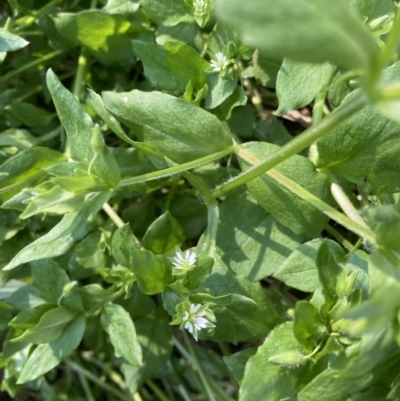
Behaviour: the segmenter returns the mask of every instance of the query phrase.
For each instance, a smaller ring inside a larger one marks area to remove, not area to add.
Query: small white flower
[[[188,249],[184,254],[177,251],[172,263],[173,263],[174,268],[180,270],[185,270],[189,269],[195,265],[196,261],[196,253],[194,252],[190,252]]]
[[[190,307],[189,312],[185,312],[185,314],[182,319],[184,323],[184,327],[188,330],[191,335],[196,331],[199,331],[204,328],[208,327],[210,323],[207,319],[203,317],[206,313],[205,311],[197,312],[201,307],[201,304],[191,304]]]
[[[194,0],[193,5],[195,9],[195,14],[198,15],[202,15],[206,14],[207,2],[206,0]]]
[[[227,67],[229,63],[227,58],[222,52],[218,52],[215,54],[216,62],[215,60],[211,60],[210,63],[211,66],[215,72],[219,72],[225,70]]]

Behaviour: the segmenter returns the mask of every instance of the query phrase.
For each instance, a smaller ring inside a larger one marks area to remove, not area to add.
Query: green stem
[[[73,94],[78,101],[80,101],[85,81],[84,78],[86,72],[86,68],[88,64],[89,56],[89,52],[86,48],[82,48],[80,55],[78,59],[78,69],[77,67],[73,88]]]
[[[36,20],[42,16],[53,7],[57,5],[60,1],[61,0],[52,0],[47,4],[31,15],[22,17],[16,20],[16,24],[21,26],[19,26],[15,31],[17,33],[33,24]]]
[[[323,91],[318,93],[316,97],[314,102],[313,113],[312,124],[313,126],[318,124],[322,121],[323,115],[323,111],[324,109],[327,92]]]
[[[170,401],[166,394],[151,380],[150,379],[146,381],[146,384],[154,393],[161,401]]]
[[[264,161],[246,171],[232,180],[216,188],[210,192],[210,197],[219,197],[234,189],[243,185],[284,161],[308,147],[318,139],[329,133],[333,129],[352,115],[368,104],[368,98],[364,93],[360,93],[353,101],[342,106],[326,117],[317,125],[311,127],[282,147],[276,152],[270,156]]]
[[[204,388],[206,393],[206,395],[209,401],[216,401],[216,400],[207,380],[205,376],[202,368],[199,362],[188,337],[184,331],[183,333],[186,344],[188,348],[193,361],[194,361],[194,365]]]
[[[304,200],[309,204],[349,230],[366,239],[372,242],[375,242],[375,234],[367,227],[365,227],[355,222],[326,203],[291,180],[282,174],[275,170],[271,170],[266,173],[278,183],[300,198]],[[238,154],[239,157],[253,165],[259,162],[259,160],[241,148]]]
[[[325,230],[330,234],[340,243],[351,252],[353,253],[356,249],[354,245],[352,244],[336,230],[328,224],[325,226]]]
[[[183,175],[200,194],[202,196],[203,200],[206,205],[208,213],[207,218],[206,242],[205,244],[204,251],[211,256],[213,252],[216,248],[216,240],[219,222],[219,213],[218,202],[214,199],[209,197],[210,187],[200,178],[186,171]]]
[[[65,363],[73,370],[77,373],[82,375],[110,394],[123,401],[129,400],[130,395],[122,392],[107,384],[102,381],[90,372],[83,368],[79,365],[71,361],[67,360]]]
[[[135,177],[128,178],[121,180],[118,188],[138,183],[162,178],[178,174],[183,172],[200,166],[220,159],[232,153],[233,151],[233,146],[223,150],[201,158],[185,163],[150,173],[145,174]]]
[[[85,396],[88,401],[96,401],[96,399],[93,394],[87,381],[85,376],[80,372],[77,372],[78,376],[85,394]]]
[[[382,50],[374,65],[369,86],[372,91],[374,91],[377,84],[378,84],[382,74],[382,70],[389,64],[396,50],[397,45],[399,41],[400,33],[400,7],[395,7],[395,18],[390,32],[385,43],[385,45]]]
[[[42,57],[24,65],[16,70],[11,71],[7,74],[6,74],[1,78],[0,79],[0,83],[2,83],[6,82],[15,76],[25,71],[42,63],[60,55],[63,53],[60,49],[56,51],[52,52]]]

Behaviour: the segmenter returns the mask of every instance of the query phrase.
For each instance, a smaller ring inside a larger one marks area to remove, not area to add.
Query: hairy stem
[[[310,146],[313,142],[327,134],[334,128],[368,104],[367,96],[361,92],[353,101],[344,105],[325,118],[318,124],[309,128],[300,135],[296,137],[273,154],[266,160],[256,165],[232,180],[216,188],[210,192],[210,197],[219,197],[257,177],[280,163]]]
[[[122,187],[131,185],[139,183],[171,176],[177,174],[181,173],[200,166],[220,159],[232,153],[233,151],[233,146],[223,150],[207,156],[185,163],[150,173],[145,174],[135,177],[128,178],[121,180],[121,181],[118,187]]]

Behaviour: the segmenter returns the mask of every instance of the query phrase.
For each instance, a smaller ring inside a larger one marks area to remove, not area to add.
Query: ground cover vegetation
[[[251,401],[374,401],[400,400],[400,63],[399,59],[400,3],[392,0],[52,0],[7,0],[0,3],[0,321],[2,396],[18,400]]]

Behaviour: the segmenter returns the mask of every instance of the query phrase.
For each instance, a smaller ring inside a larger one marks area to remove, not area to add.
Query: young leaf
[[[33,380],[46,373],[52,369],[71,354],[78,346],[83,336],[85,329],[85,318],[81,315],[79,315],[68,325],[61,336],[56,340],[48,344],[41,344],[36,347],[34,351],[30,354],[29,358],[23,367],[18,379],[17,383],[20,384]]]
[[[330,252],[329,246],[326,240],[324,240],[321,245],[318,251],[316,258],[316,265],[318,269],[318,274],[320,281],[322,285],[323,291],[325,297],[328,302],[332,302],[337,298],[336,289],[337,281],[340,274],[342,270],[338,264],[336,263],[335,258],[331,251]]]
[[[35,327],[39,322],[42,316],[47,312],[53,308],[54,310],[55,304],[45,304],[39,305],[27,310],[20,313],[7,324],[14,329],[22,330],[26,330],[30,328]]]
[[[339,65],[343,64],[351,68],[360,68],[371,69],[374,60],[378,53],[378,47],[372,36],[364,26],[358,14],[343,0],[333,2],[329,0],[299,0],[295,4],[290,0],[280,0],[279,3],[273,0],[249,0],[245,2],[238,0],[222,0],[216,4],[217,14],[240,31],[246,43],[259,48],[269,56],[276,59],[285,57],[313,63],[329,61]]]
[[[106,303],[102,309],[101,321],[103,328],[108,332],[112,344],[113,344],[116,356],[125,358],[131,366],[142,366],[142,353],[140,345],[137,339],[135,327],[133,322],[129,314],[122,306],[111,303]]]
[[[317,345],[317,341],[323,330],[322,322],[318,311],[316,307],[307,301],[298,301],[295,306],[294,314],[293,331],[294,335],[299,343],[303,345],[308,348],[313,348]]]
[[[166,286],[172,282],[171,267],[171,262],[165,256],[153,254],[151,251],[142,250],[136,242],[128,224],[115,231],[112,240],[112,253],[116,260],[122,265],[131,269],[135,275],[138,283],[139,289],[146,294],[151,295],[160,293],[164,290]]]
[[[291,193],[266,174],[264,174],[259,177],[248,182],[247,186],[250,192],[261,206],[275,218],[279,222],[291,230],[296,234],[308,237],[316,236],[321,232],[328,220],[329,219],[307,203]],[[276,166],[276,170],[307,190],[326,202],[329,202],[328,191],[328,183],[327,176],[316,172],[312,163],[307,159],[298,155],[296,155]],[[241,146],[249,155],[261,161],[280,148],[269,143],[249,142]],[[240,160],[242,170],[245,171],[253,164],[246,160]]]
[[[105,192],[101,193],[94,193],[79,213],[66,214],[60,222],[51,230],[45,235],[23,248],[2,270],[10,270],[24,263],[40,259],[50,258],[62,255],[70,249],[73,245],[87,234],[87,221],[89,217],[97,213],[110,196],[110,192]]]
[[[198,107],[171,96],[157,92],[148,93],[135,90],[125,93],[103,92],[104,105],[108,110],[142,137],[145,143],[152,145],[158,150],[177,163],[184,163],[225,149],[232,146],[232,138],[219,120],[214,116]]]
[[[323,90],[329,83],[335,68],[328,63],[317,64],[307,63],[285,59],[280,69],[277,77],[276,88],[277,95],[279,102],[279,107],[277,111],[278,115],[297,109],[304,107],[311,103],[315,98],[319,91]]]
[[[186,86],[190,81],[196,90],[201,88],[207,83],[207,76],[204,71],[209,65],[193,48],[183,43],[167,42],[162,46],[155,44],[134,40],[132,44],[134,51],[137,56],[143,63],[146,76],[157,89],[173,92],[178,90],[182,93],[185,92]]]
[[[20,336],[12,340],[15,342],[23,342],[37,344],[43,344],[50,343],[60,337],[64,329],[71,320],[76,316],[77,312],[68,309],[62,306],[60,306],[44,313],[37,325],[35,327],[29,328]]]
[[[4,52],[13,51],[20,49],[28,45],[30,43],[18,35],[13,34],[4,28],[0,28],[0,52]]]
[[[183,230],[179,223],[169,211],[167,211],[155,220],[148,228],[142,240],[143,246],[156,254],[162,254],[167,255],[173,251],[176,246],[180,247],[182,244],[185,238]]]
[[[229,194],[220,207],[220,221],[216,243],[220,256],[230,269],[236,273],[247,277],[253,281],[257,281],[270,275],[280,268],[286,259],[302,241],[304,237],[296,235],[276,221],[261,207],[247,191],[240,190]]]

